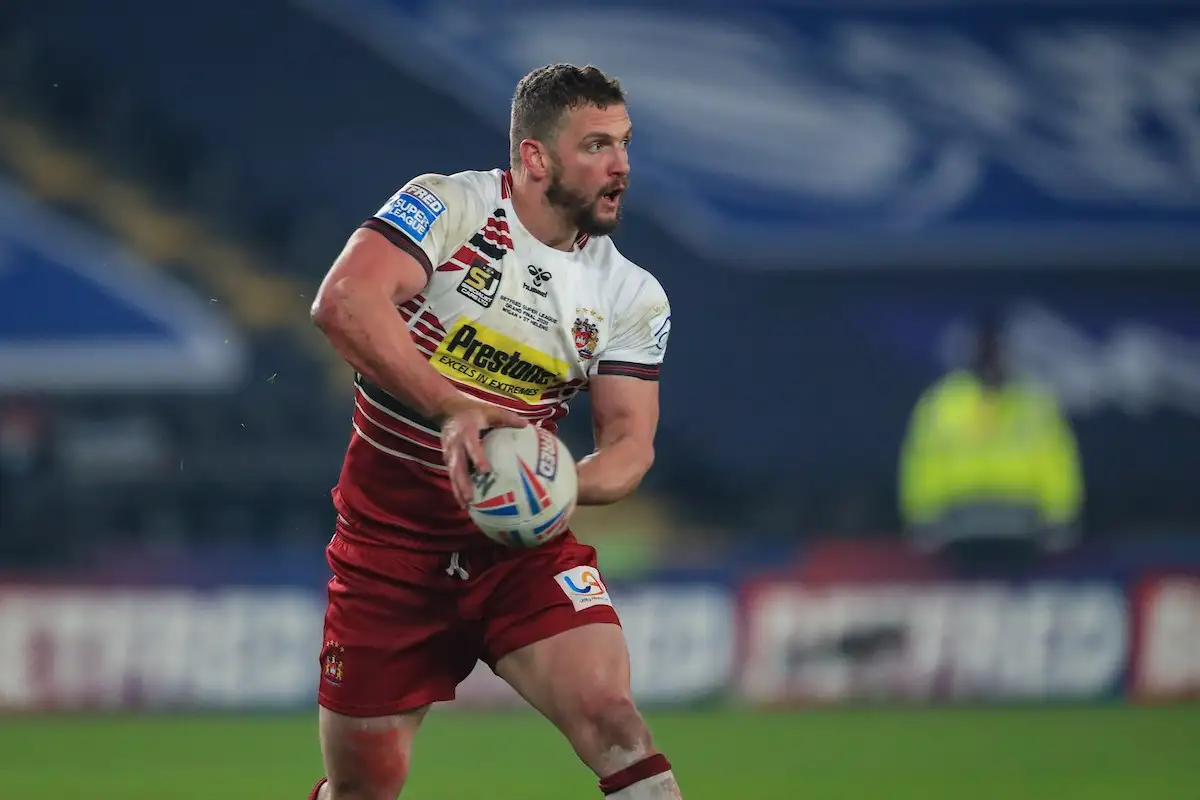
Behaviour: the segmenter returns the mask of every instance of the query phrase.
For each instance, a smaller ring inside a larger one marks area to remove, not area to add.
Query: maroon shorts
[[[452,557],[441,553],[417,553],[381,546],[346,541],[340,528],[325,551],[334,576],[330,579],[321,658],[319,705],[348,716],[384,716],[455,698],[456,686],[470,674],[480,659],[493,668],[502,655],[585,623],[620,623],[596,568],[596,550],[579,542],[569,533],[541,547],[528,550],[506,549],[486,543],[458,555],[458,571],[452,568]]]

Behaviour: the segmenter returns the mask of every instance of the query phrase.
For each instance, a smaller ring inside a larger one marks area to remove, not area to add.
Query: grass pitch
[[[1200,707],[1173,708],[1039,708],[916,710],[839,710],[766,714],[724,711],[649,714],[656,738],[673,762],[688,800],[1061,800],[1193,800],[1200,797]],[[75,716],[0,716],[0,795],[28,800],[302,800],[321,770],[313,715],[274,716]],[[417,740],[411,781],[403,797],[418,800],[557,800],[563,797],[600,797],[595,781],[549,724],[530,713],[483,713],[435,709]]]

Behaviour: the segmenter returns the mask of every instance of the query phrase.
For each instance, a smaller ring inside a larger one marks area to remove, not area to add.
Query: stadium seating
[[[103,80],[100,72],[66,58],[29,31],[0,26],[0,171],[58,213],[118,239],[144,259],[224,307],[249,336],[250,370],[242,386],[229,393],[88,394],[37,397],[37,406],[49,418],[53,468],[24,481],[0,509],[7,526],[4,552],[32,564],[41,559],[63,566],[65,548],[79,559],[95,561],[117,543],[140,549],[186,549],[198,542],[260,543],[319,542],[327,538],[332,516],[328,492],[336,477],[347,434],[348,372],[311,327],[307,311],[315,285],[330,256],[331,225],[318,214],[289,220],[285,206],[246,199],[247,174],[232,159],[198,145],[184,129],[173,128],[151,104]],[[48,525],[60,534],[52,540],[39,534]],[[326,246],[309,246],[323,229]]]
[[[175,530],[174,539],[324,538],[330,516],[328,495],[347,436],[347,373],[308,322],[307,309],[315,285],[347,234],[406,178],[419,172],[503,163],[503,134],[488,117],[436,92],[285,0],[246,4],[230,0],[180,7],[130,0],[121,19],[84,0],[12,0],[0,6],[0,169],[57,212],[103,231],[227,310],[249,337],[250,370],[237,391],[209,395],[78,396],[41,399],[61,428],[85,442],[92,427],[121,422],[157,443],[151,475],[97,481],[95,466],[68,472],[78,484],[30,489],[19,503],[33,508],[36,497],[70,492],[71,502],[54,509],[80,544]],[[787,541],[811,532],[856,534],[896,530],[894,465],[906,413],[937,365],[880,346],[870,296],[922,289],[928,276],[853,278],[749,269],[691,253],[636,211],[624,223],[621,245],[664,278],[688,335],[674,338],[664,395],[660,458],[649,484],[691,518],[715,527],[752,528]],[[1150,512],[1190,518],[1193,493],[1179,493],[1181,508],[1166,508],[1152,491],[1139,504],[1107,508],[1101,491],[1088,510],[1104,528]],[[996,291],[990,275],[944,284],[967,298]],[[583,405],[568,421],[566,436],[581,447],[588,433]],[[787,402],[755,402],[762,383],[776,381]],[[1026,291],[1020,275],[998,279],[1001,292]],[[717,322],[743,314],[756,324],[721,326]],[[424,119],[452,120],[429,135]],[[720,354],[725,348],[744,354],[735,364]],[[747,425],[770,433],[747,437]],[[186,38],[161,32],[186,28]]]
[[[331,514],[327,496],[345,440],[345,367],[327,356],[307,318],[312,285],[261,266],[270,258],[235,226],[219,227],[230,218],[212,212],[237,207],[238,188],[220,183],[223,166],[218,156],[192,148],[187,136],[167,129],[152,110],[49,49],[27,31],[0,26],[0,162],[3,172],[60,214],[120,239],[148,263],[162,265],[202,296],[223,304],[250,336],[251,366],[243,385],[231,392],[38,396],[35,404],[51,421],[47,435],[54,468],[23,480],[3,505],[6,548],[35,560],[39,553],[62,561],[64,547],[87,555],[121,540],[184,544],[191,540],[319,540],[327,535]],[[334,377],[341,383],[341,398],[329,391]]]

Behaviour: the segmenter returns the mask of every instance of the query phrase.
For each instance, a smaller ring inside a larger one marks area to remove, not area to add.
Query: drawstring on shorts
[[[464,581],[469,580],[469,574],[463,566],[461,562],[461,556],[459,552],[453,552],[451,556],[449,564],[445,571],[448,576],[457,577]]]

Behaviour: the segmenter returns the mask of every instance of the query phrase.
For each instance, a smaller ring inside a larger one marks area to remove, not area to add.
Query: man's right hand
[[[446,416],[441,431],[442,451],[450,476],[454,495],[463,508],[467,507],[474,494],[470,471],[491,472],[491,467],[484,453],[481,438],[484,431],[494,428],[505,427],[520,428],[529,425],[528,421],[509,411],[488,404],[467,400],[463,405],[449,412]]]

